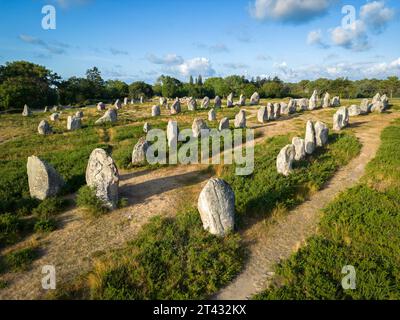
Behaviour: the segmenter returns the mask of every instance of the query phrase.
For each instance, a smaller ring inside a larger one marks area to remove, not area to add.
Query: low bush
[[[95,190],[91,188],[88,186],[84,186],[79,189],[77,197],[77,205],[85,209],[87,213],[94,217],[97,217],[101,215],[106,213],[108,211],[105,205],[96,195]]]

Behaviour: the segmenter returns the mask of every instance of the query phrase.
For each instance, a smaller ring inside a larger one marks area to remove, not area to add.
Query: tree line
[[[236,97],[242,94],[249,98],[256,90],[262,98],[282,98],[291,97],[296,98],[310,96],[315,89],[321,93],[328,92],[346,99],[355,98],[370,98],[378,92],[384,93],[391,97],[400,97],[400,81],[398,77],[393,76],[383,80],[377,79],[367,79],[352,81],[346,78],[329,79],[321,78],[313,81],[309,80],[303,80],[297,83],[287,83],[277,77],[248,79],[243,76],[234,75],[226,77],[214,77],[204,80],[200,75],[193,79],[192,75],[187,83],[172,77],[163,75],[152,85],[139,80],[129,84],[119,80],[104,80],[98,67],[87,70],[85,77],[74,77],[64,80],[56,73],[42,66],[25,61],[7,62],[0,66],[0,110],[21,109],[25,103],[34,108],[41,108],[54,105],[81,105],[94,104],[100,101],[108,102],[126,97],[130,99],[149,98],[156,96],[171,98],[188,96],[201,99],[205,96],[212,98],[216,96],[225,97],[233,92]]]

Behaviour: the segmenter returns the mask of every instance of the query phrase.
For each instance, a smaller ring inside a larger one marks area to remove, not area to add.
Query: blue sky
[[[143,80],[152,83],[160,74],[167,74],[187,81],[191,73],[194,77],[201,73],[203,77],[237,74],[248,76],[278,76],[288,81],[324,77],[333,78],[344,76],[353,79],[368,77],[384,78],[390,75],[400,76],[400,61],[399,26],[400,1],[396,0],[231,0],[163,0],[142,1],[114,0],[0,0],[0,64],[16,60],[26,60],[45,65],[65,78],[84,75],[87,69],[97,65],[106,79],[120,79],[128,82]],[[56,30],[42,30],[42,6],[52,4],[56,9]],[[343,5],[352,5],[356,10],[356,20],[351,22],[348,28],[342,28],[342,9]]]

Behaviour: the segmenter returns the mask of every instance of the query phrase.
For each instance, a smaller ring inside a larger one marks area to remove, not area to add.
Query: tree
[[[97,67],[93,67],[92,69],[88,69],[86,73],[86,78],[90,84],[89,92],[90,91],[89,97],[92,98],[100,98],[104,96],[105,89],[104,85],[104,81],[101,76],[101,73]]]
[[[52,105],[58,103],[57,85],[59,84],[60,77],[43,66],[24,61],[15,61],[17,62],[7,63],[3,66],[0,66],[0,109],[6,109],[15,108],[22,109],[25,103],[34,108],[43,107],[46,105]]]
[[[383,85],[389,94],[391,99],[393,98],[393,94],[400,89],[400,82],[398,77],[396,76],[390,76],[392,77],[388,77],[387,79],[383,81]]]
[[[138,82],[133,82],[133,83],[129,85],[129,96],[132,98],[137,99],[143,96],[147,98],[151,98],[153,95],[153,90],[152,86],[141,81],[136,81]]]
[[[120,99],[128,96],[129,94],[129,87],[125,82],[118,80],[107,80],[105,84],[105,89],[107,98],[115,100],[116,99]]]
[[[189,84],[192,85],[194,84],[194,80],[192,75],[190,75]]]
[[[164,76],[163,74],[157,81],[161,86],[162,96],[170,98],[173,98],[182,96],[182,87],[183,85],[179,80],[169,76]]]

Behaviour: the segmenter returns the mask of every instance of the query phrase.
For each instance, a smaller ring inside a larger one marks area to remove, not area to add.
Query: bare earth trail
[[[223,289],[213,298],[221,300],[241,300],[248,299],[265,289],[273,276],[274,265],[280,261],[288,258],[302,246],[307,238],[316,233],[319,220],[321,216],[321,210],[335,198],[338,194],[355,185],[364,174],[366,166],[375,156],[380,144],[380,135],[383,128],[390,124],[391,120],[399,116],[397,112],[392,114],[372,115],[365,117],[360,117],[356,120],[352,121],[354,130],[357,137],[362,144],[362,149],[359,155],[347,165],[339,169],[334,176],[321,191],[315,193],[310,199],[289,212],[266,230],[264,221],[260,221],[242,233],[250,253],[249,258],[244,269],[233,282]]]

